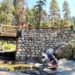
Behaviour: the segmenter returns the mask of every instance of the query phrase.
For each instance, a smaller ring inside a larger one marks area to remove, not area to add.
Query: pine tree
[[[50,15],[52,23],[52,27],[59,27],[60,25],[60,16],[58,4],[56,0],[52,0],[50,4],[50,13],[51,17]],[[59,22],[59,23],[58,24],[58,22]]]
[[[40,26],[42,14],[43,6],[45,5],[46,1],[47,0],[38,0],[35,6],[36,12],[35,11],[36,15],[36,23],[37,21],[36,25],[37,24],[36,28],[39,28]]]
[[[64,18],[66,20],[70,20],[70,11],[68,2],[65,0],[63,4],[63,6]]]
[[[67,27],[71,27],[71,19],[70,15],[71,13],[69,8],[69,4],[68,4],[67,0],[65,0],[63,4],[63,8],[64,18],[64,26]]]
[[[3,3],[2,8],[0,13],[1,13],[0,17],[1,15],[1,20],[3,24],[5,24],[12,25],[14,17],[13,14],[14,8],[13,1],[11,0],[4,0]]]
[[[16,22],[17,25],[22,25],[22,23],[25,23],[25,17],[26,19],[25,14],[25,6],[24,8],[25,4],[25,1],[23,0],[14,0],[15,8],[15,16],[17,24]]]

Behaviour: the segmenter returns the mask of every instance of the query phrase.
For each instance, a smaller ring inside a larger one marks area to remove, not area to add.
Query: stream
[[[75,75],[75,71],[66,72],[64,71],[65,72],[53,73],[48,73],[50,74],[42,72],[41,73],[37,72],[39,73],[26,73],[14,72],[5,72],[1,71],[0,74],[1,75]]]
[[[48,71],[50,72],[40,71],[35,71],[21,72],[10,72],[4,71],[0,71],[0,75],[75,75],[75,61],[74,60],[70,60],[62,59],[58,61],[59,65],[58,63],[58,70],[53,72],[51,71],[52,72]]]

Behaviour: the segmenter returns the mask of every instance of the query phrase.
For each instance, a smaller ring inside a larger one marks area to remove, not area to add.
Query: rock
[[[64,58],[68,59],[72,58],[72,46],[68,44],[63,44],[65,45],[59,46],[59,49],[58,47],[56,51],[55,52],[55,56],[56,54],[57,58]]]
[[[72,48],[72,52],[73,50],[72,55],[72,57],[75,61],[75,48]]]

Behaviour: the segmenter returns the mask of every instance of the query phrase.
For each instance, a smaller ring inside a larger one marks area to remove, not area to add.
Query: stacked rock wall
[[[74,38],[74,34],[75,36],[74,32],[69,29],[63,28],[65,29],[43,29],[35,30],[37,29],[26,30],[22,30],[22,36],[23,37],[19,38],[19,48],[16,55],[17,59],[19,59],[20,61],[20,59],[24,60],[26,56],[27,57],[34,57],[39,55],[39,52],[44,51],[49,48],[54,48],[55,49],[58,45],[59,44],[65,42],[63,43],[67,43]]]

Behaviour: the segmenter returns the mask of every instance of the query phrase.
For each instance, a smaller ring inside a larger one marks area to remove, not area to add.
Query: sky
[[[75,16],[75,0],[67,0],[69,4],[69,7],[71,12],[71,16]],[[35,5],[37,0],[27,0],[27,4],[29,8],[31,8]],[[43,8],[47,11],[48,15],[50,13],[49,10],[50,12],[49,8],[51,0],[47,0],[46,6]],[[60,8],[60,13],[62,14],[62,9],[64,0],[57,0],[58,4]],[[2,0],[0,0],[1,3]],[[63,15],[61,15],[61,16],[62,16]]]

